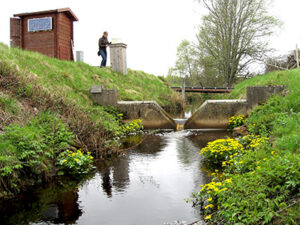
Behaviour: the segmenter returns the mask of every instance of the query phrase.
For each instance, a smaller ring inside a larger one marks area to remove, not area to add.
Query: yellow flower
[[[276,151],[272,151],[271,154],[273,155],[275,152]]]
[[[206,208],[204,209],[213,208],[213,204],[210,204],[204,207]]]
[[[74,161],[78,162],[79,160],[78,159],[74,159]]]
[[[211,198],[206,199],[210,202],[211,200],[212,202],[212,198]]]
[[[207,220],[211,219],[212,215],[209,215],[204,218]]]
[[[232,183],[232,179],[230,178],[228,179],[226,179],[225,182],[230,183]]]

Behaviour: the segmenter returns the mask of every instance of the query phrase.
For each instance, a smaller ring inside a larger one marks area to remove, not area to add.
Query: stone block
[[[285,86],[281,85],[279,86],[251,86],[247,87],[247,94],[248,110],[251,110],[257,106],[266,102],[272,95],[276,95],[283,91],[285,88]]]
[[[102,106],[116,106],[117,104],[118,97],[117,92],[117,90],[107,89],[105,89],[101,86],[92,86],[90,91],[92,99],[94,102]]]

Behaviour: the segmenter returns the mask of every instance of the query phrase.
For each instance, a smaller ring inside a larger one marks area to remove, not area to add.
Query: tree
[[[194,58],[195,54],[194,49],[191,43],[187,40],[183,40],[177,48],[177,58],[174,70],[179,73],[180,76],[183,77],[187,77],[192,78],[195,72],[194,63]]]
[[[166,79],[174,86],[178,86],[182,84],[182,78],[185,78],[185,82],[187,86],[214,87],[222,87],[223,83],[223,77],[220,77],[216,68],[215,62],[212,57],[203,55],[200,49],[195,44],[190,42],[187,40],[183,40],[180,44],[177,49],[177,58],[176,62],[175,67],[169,69],[168,75]]]
[[[198,0],[202,1],[209,12],[207,16],[204,16],[202,24],[199,28],[199,32],[197,36],[198,40],[198,47],[203,53],[205,55],[212,58],[215,62],[219,75],[223,77],[226,85],[231,86],[234,82],[238,74],[244,72],[251,63],[265,54],[268,50],[266,37],[270,36],[273,32],[273,28],[280,23],[273,17],[268,15],[266,8],[266,0]]]

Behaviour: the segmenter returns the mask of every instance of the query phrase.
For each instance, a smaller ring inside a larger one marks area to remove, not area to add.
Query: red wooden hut
[[[73,47],[73,22],[79,20],[77,18],[70,8],[63,8],[61,9],[49,10],[45,11],[26,13],[15,14],[13,18],[10,19],[10,26],[11,30],[10,34],[11,38],[11,46],[15,47],[19,47],[26,50],[38,52],[48,56],[58,58],[64,60],[74,60]]]

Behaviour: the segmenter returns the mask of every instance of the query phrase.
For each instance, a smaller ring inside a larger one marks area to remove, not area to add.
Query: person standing
[[[99,67],[106,67],[107,57],[107,48],[110,43],[111,45],[111,42],[108,42],[108,33],[106,30],[103,34],[103,35],[99,40],[98,45],[99,43],[99,51],[98,56],[99,54],[102,58],[101,66]]]

